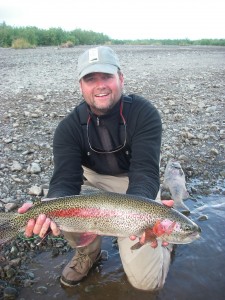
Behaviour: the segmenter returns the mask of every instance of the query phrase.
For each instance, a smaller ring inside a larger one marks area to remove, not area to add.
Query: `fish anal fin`
[[[139,242],[138,242],[132,246],[131,247],[130,249],[132,250],[136,250],[141,248],[141,247],[144,245]]]
[[[131,247],[131,250],[136,250],[141,248],[144,244],[149,243],[150,243],[152,248],[156,248],[158,244],[157,239],[157,237],[155,233],[154,233],[152,228],[147,228],[142,235],[139,241]]]

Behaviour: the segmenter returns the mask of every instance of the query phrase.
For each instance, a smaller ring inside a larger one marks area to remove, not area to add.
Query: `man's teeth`
[[[107,96],[107,94],[97,94],[96,96],[98,97]]]

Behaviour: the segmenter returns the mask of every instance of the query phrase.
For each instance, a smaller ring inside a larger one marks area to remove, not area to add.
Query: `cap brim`
[[[78,76],[79,81],[82,78],[86,75],[92,73],[100,72],[101,73],[116,74],[118,70],[118,67],[113,65],[107,64],[95,64],[87,66]]]

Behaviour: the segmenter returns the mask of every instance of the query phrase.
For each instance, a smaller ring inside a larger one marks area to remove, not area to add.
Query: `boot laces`
[[[78,255],[75,255],[72,260],[72,263],[71,267],[76,269],[77,271],[81,271],[86,268],[90,269],[93,263],[90,257],[86,254],[85,254],[78,252]]]

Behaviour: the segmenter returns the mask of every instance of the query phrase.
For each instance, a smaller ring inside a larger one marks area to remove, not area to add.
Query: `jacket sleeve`
[[[47,197],[60,197],[79,194],[81,189],[81,186],[83,182],[83,171],[81,165],[81,146],[82,140],[80,132],[79,124],[75,119],[75,111],[73,113],[60,122],[55,132],[53,142],[54,168],[53,175],[50,182],[49,191]]]
[[[130,166],[128,174],[129,178],[129,184],[127,192],[129,194],[137,194],[151,199],[155,199],[159,190],[160,182],[159,170],[160,158],[160,154],[162,130],[162,125],[160,116],[158,111],[151,103],[146,101],[145,103],[140,106],[142,107],[135,110],[136,118],[131,119],[132,124],[131,149],[131,157]]]

